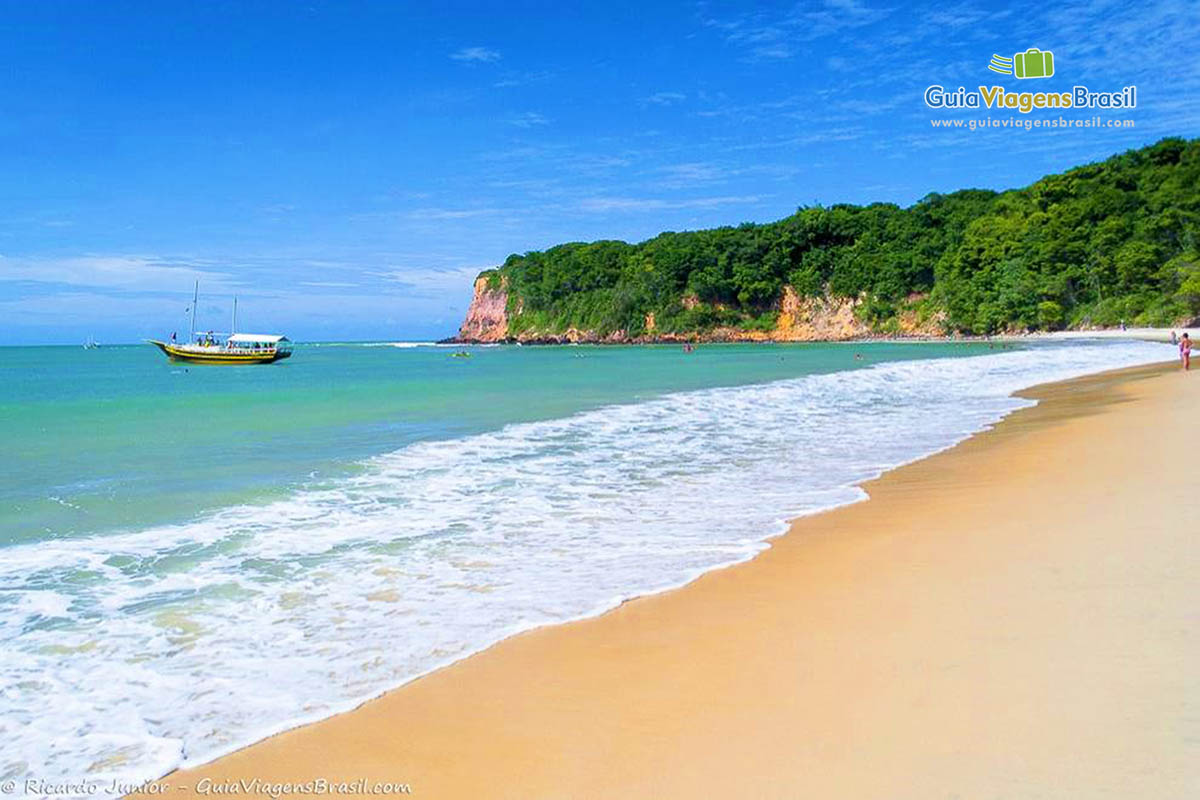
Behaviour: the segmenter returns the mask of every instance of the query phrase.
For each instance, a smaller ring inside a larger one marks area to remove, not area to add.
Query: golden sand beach
[[[891,472],[865,486],[871,500],[798,521],[764,553],[747,563],[710,573],[680,589],[630,602],[598,618],[525,633],[339,716],[273,737],[212,763],[165,777],[175,796],[213,790],[226,782],[387,781],[410,784],[413,797],[438,798],[1192,798],[1200,796],[1200,646],[1197,636],[1200,516],[1200,375],[1155,366],[1047,386],[1025,393],[1041,402],[950,450]]]

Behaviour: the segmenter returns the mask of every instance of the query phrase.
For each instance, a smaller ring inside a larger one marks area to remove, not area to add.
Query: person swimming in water
[[[1184,332],[1180,338],[1179,347],[1179,351],[1184,371],[1190,370],[1190,356],[1192,344],[1188,333]]]

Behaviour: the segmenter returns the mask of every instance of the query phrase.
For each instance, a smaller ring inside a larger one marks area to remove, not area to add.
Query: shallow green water
[[[77,347],[0,347],[0,544],[129,529],[188,519],[204,511],[244,502],[262,502],[354,471],[360,460],[421,440],[450,438],[499,428],[513,422],[555,418],[607,404],[631,402],[672,391],[763,382],[786,377],[858,368],[884,361],[979,354],[987,344],[860,344],[703,346],[689,356],[676,347],[471,347],[471,359],[451,358],[448,348],[351,345],[299,345],[293,359],[270,366],[185,366],[168,362],[152,346],[116,346],[87,351]]]

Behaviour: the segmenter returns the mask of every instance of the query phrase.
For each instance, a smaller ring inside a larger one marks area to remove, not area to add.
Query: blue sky
[[[236,293],[244,328],[282,331],[300,340],[435,338],[454,333],[468,302],[472,276],[513,253],[599,237],[640,241],[659,232],[778,219],[804,204],[885,201],[908,205],[931,191],[1022,186],[1043,175],[1173,135],[1200,136],[1200,8],[1191,0],[1017,2],[816,0],[794,3],[668,3],[138,2],[0,2],[0,343],[128,341],[184,329],[193,280],[202,282],[201,324],[222,328]],[[934,130],[933,117],[1003,117],[1013,112],[932,112],[921,99],[930,83],[1062,91],[1078,83],[1106,91],[1137,84],[1136,128],[1118,130]],[[991,54],[1011,55],[1030,46],[1054,51],[1057,75],[1044,81],[1018,81],[986,70]]]

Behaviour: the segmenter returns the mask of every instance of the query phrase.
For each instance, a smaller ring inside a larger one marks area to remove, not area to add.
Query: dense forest
[[[931,320],[945,332],[986,333],[1132,324],[1171,325],[1198,315],[1200,306],[1200,140],[1171,139],[1043,179],[1026,188],[1001,192],[973,189],[927,196],[907,209],[892,204],[809,206],[778,222],[666,234],[635,245],[619,241],[565,244],[508,258],[500,268],[483,273],[491,287],[508,289],[509,333],[557,333],[569,328],[634,337],[646,334],[647,314],[653,314],[655,335],[701,333],[717,328],[766,331],[773,329],[786,285],[799,295],[854,299],[858,318],[879,333],[897,332],[900,314]]]

